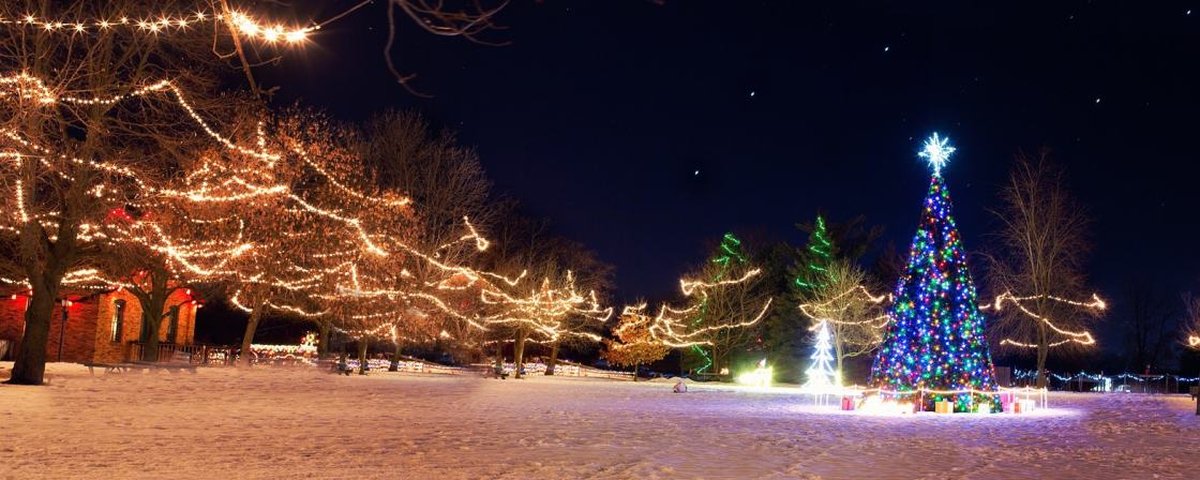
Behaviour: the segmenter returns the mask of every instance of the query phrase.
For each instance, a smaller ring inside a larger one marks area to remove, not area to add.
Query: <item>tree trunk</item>
[[[331,330],[331,322],[327,320],[322,320],[319,325],[318,354],[318,358],[323,358],[330,354]]]
[[[554,375],[556,366],[558,360],[558,356],[560,348],[560,342],[557,341],[553,343],[545,374],[545,375],[550,376]]]
[[[359,371],[359,375],[366,375],[368,370],[367,355],[368,340],[365,337],[358,340],[358,349]]]
[[[834,340],[836,363],[835,382],[840,385],[843,369],[845,356],[844,353],[844,345],[839,342],[835,336],[835,342]]]
[[[238,361],[239,366],[247,367],[251,365],[251,347],[256,330],[261,318],[261,313],[265,307],[265,301],[253,309],[248,320],[241,347],[240,354]]]
[[[395,342],[395,347],[394,354],[391,360],[388,371],[393,372],[397,372],[399,369],[399,364],[402,347],[400,341]]]
[[[34,286],[28,309],[25,313],[25,329],[24,334],[15,354],[15,363],[8,383],[24,385],[42,385],[44,378],[46,355],[46,348],[50,327],[50,319],[55,302],[57,291],[57,284],[53,287],[38,288],[38,284],[43,282],[31,282]]]
[[[638,375],[638,371],[639,365],[640,364],[636,363],[633,366],[633,382],[637,383]]]
[[[722,365],[720,359],[722,358],[718,355],[718,347],[714,344],[712,347],[710,361],[711,361],[710,368],[710,373],[716,375],[717,380],[725,380],[721,374]]]
[[[503,368],[504,350],[504,344],[501,340],[496,342],[497,346],[496,353],[494,364],[496,372],[501,372]]]
[[[516,341],[514,347],[514,378],[522,378],[523,358],[525,344],[527,336],[527,332],[524,328],[520,328],[517,332]]]
[[[1048,340],[1048,333],[1045,325],[1040,323],[1038,339],[1036,369],[1037,367],[1037,388],[1047,388],[1048,384],[1047,372],[1045,366],[1049,351]]]
[[[164,313],[167,293],[164,287],[161,292],[156,288],[146,297],[137,296],[143,310],[142,315],[143,328],[148,336],[143,341],[141,360],[153,362],[158,361],[159,345],[159,333]]]

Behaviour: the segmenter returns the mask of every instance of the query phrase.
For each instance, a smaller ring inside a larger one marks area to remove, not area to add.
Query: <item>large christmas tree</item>
[[[919,395],[906,395],[901,399],[916,401],[923,399],[926,408],[936,400],[949,399],[956,403],[956,410],[967,410],[971,402],[982,399],[996,389],[991,358],[984,333],[984,318],[977,305],[976,290],[967,265],[965,252],[951,210],[951,200],[940,171],[954,149],[935,133],[926,143],[920,155],[928,160],[934,170],[923,212],[910,251],[907,267],[896,288],[890,323],[872,369],[871,384],[883,390],[885,396],[898,396],[895,392],[926,391]]]

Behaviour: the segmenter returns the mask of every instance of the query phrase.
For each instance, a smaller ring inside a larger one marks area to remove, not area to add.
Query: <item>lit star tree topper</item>
[[[922,391],[926,409],[934,400],[953,400],[960,411],[968,410],[971,404],[996,390],[990,353],[984,332],[985,320],[978,305],[976,289],[967,264],[965,251],[954,219],[948,190],[939,171],[951,151],[947,140],[934,135],[926,144],[921,156],[929,158],[934,171],[918,227],[911,246],[907,266],[897,284],[893,304],[889,313],[891,320],[872,369],[871,384],[889,395],[909,395],[903,399],[916,398],[913,393]]]
[[[949,161],[949,157],[956,151],[956,148],[950,145],[948,138],[942,138],[935,132],[925,143],[922,150],[918,154],[921,158],[925,158],[932,167],[934,176],[940,176],[942,167]]]

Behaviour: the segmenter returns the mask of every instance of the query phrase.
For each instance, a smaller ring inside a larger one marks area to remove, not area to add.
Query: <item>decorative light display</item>
[[[874,318],[855,320],[843,319],[841,313],[849,307],[849,303],[840,301],[849,296],[856,295],[861,296],[864,302],[874,304],[891,303],[894,298],[892,294],[873,295],[864,286],[856,286],[823,302],[800,304],[799,308],[803,314],[815,322],[810,331],[814,330],[824,323],[843,325],[869,325],[875,328],[884,328],[891,320],[891,314],[885,313]],[[842,303],[841,307],[834,307],[838,303]]]
[[[1055,347],[1071,343],[1082,345],[1092,345],[1096,342],[1089,331],[1071,331],[1059,327],[1050,319],[1031,310],[1023,304],[1028,301],[1043,300],[1066,304],[1090,310],[1101,311],[1106,310],[1106,304],[1094,293],[1090,302],[1082,302],[1049,295],[1017,297],[1010,292],[1006,292],[996,298],[993,304],[979,306],[982,311],[990,308],[994,311],[1001,311],[1005,302],[1012,303],[1023,313],[1033,319],[1046,325],[1050,330],[1063,337],[1048,343],[1048,347]],[[1001,340],[1000,344],[1026,348],[1038,348],[1038,344],[1006,338]]]
[[[934,172],[921,218],[909,254],[908,265],[896,288],[895,300],[890,312],[892,319],[872,368],[871,384],[887,396],[907,395],[911,392],[925,392],[932,395],[921,399],[925,408],[934,402],[945,399],[954,401],[959,411],[968,411],[971,404],[996,391],[992,361],[984,333],[985,320],[977,305],[976,290],[967,265],[965,252],[951,210],[950,197],[940,171],[954,151],[947,140],[934,134],[926,143],[921,155],[928,160]]]
[[[807,261],[797,274],[794,281],[795,287],[808,296],[824,288],[827,283],[828,271],[833,259],[833,244],[828,235],[824,218],[818,215],[814,224],[813,230],[809,237],[806,256]]]
[[[950,155],[956,151],[956,148],[949,146],[949,138],[942,138],[935,132],[925,143],[922,150],[917,154],[922,158],[927,159],[933,171],[933,176],[937,177],[941,175],[941,170],[946,163],[948,163]]]
[[[245,145],[221,133],[194,109],[182,90],[166,79],[118,95],[60,95],[35,76],[19,73],[0,77],[0,101],[27,100],[47,108],[56,104],[107,105],[164,94],[218,147],[217,154],[205,157],[177,183],[148,182],[137,172],[119,163],[70,157],[33,143],[14,131],[2,130],[1,156],[19,164],[32,158],[66,179],[70,177],[46,158],[114,174],[126,183],[98,183],[92,190],[98,196],[155,199],[141,210],[179,216],[214,233],[212,240],[178,237],[159,222],[134,219],[124,214],[123,221],[81,225],[80,240],[136,243],[165,256],[192,280],[230,280],[240,286],[231,299],[238,308],[252,313],[259,306],[310,319],[333,314],[329,305],[337,305],[340,316],[367,327],[362,332],[391,332],[401,316],[392,314],[400,303],[419,302],[476,326],[514,321],[512,317],[478,319],[456,310],[441,298],[439,291],[476,287],[496,293],[500,286],[515,287],[524,276],[509,278],[439,260],[440,252],[459,243],[472,243],[478,252],[487,249],[488,243],[464,217],[465,235],[428,253],[412,246],[396,220],[410,215],[411,199],[390,193],[365,193],[332,173],[324,163],[327,156],[283,131],[268,135],[261,124],[254,145]],[[17,233],[20,224],[39,220],[53,232],[55,212],[35,212],[25,205],[26,189],[19,181],[12,185],[18,213],[3,231]],[[298,222],[294,229],[271,228],[251,233],[243,215],[246,210],[273,211],[276,223],[290,218]],[[66,284],[112,288],[122,286],[121,281],[108,279],[91,270],[68,274]],[[415,281],[401,262],[422,262],[441,274],[441,278]],[[281,178],[280,172],[299,167],[316,177],[305,181],[303,193],[293,188],[298,181]],[[291,305],[282,297],[305,297],[329,304],[315,309]],[[283,293],[258,294],[250,303],[244,288],[256,285]],[[400,252],[393,264],[362,259],[360,252],[383,259]],[[584,296],[572,293],[555,299],[578,303]],[[280,255],[303,244],[306,255]],[[373,274],[359,273],[360,267],[370,264]],[[321,232],[322,241],[314,241],[310,233]],[[133,192],[114,194],[124,188]]]
[[[649,319],[649,338],[645,340],[675,348],[690,348],[696,346],[713,346],[710,336],[719,331],[749,327],[756,324],[766,316],[773,299],[768,297],[753,317],[727,323],[710,324],[700,328],[695,322],[689,322],[706,303],[710,290],[737,285],[747,282],[761,274],[761,269],[753,269],[736,279],[730,279],[707,282],[682,279],[680,283],[684,296],[696,299],[690,306],[683,308],[675,308],[667,304],[661,305],[656,316],[651,318],[645,315],[647,303],[624,307],[621,316],[633,315]]]
[[[1192,335],[1190,336],[1189,337],[1188,342],[1189,346],[1194,347],[1200,347],[1200,336]]]
[[[731,267],[737,264],[744,264],[747,260],[741,251],[741,241],[731,233],[725,233],[718,248],[718,252],[709,262],[718,265],[718,269],[710,281],[715,282],[721,282]],[[713,366],[713,360],[710,354],[699,344],[693,344],[690,348],[691,352],[701,358],[702,364],[695,369],[695,373],[703,373]],[[707,297],[705,296],[696,310],[697,314],[692,323],[693,327],[704,323],[707,310]],[[691,295],[685,284],[684,289],[685,295]]]
[[[812,390],[824,390],[839,387],[841,382],[840,373],[835,370],[831,363],[834,359],[832,351],[831,336],[827,322],[822,321],[817,328],[816,342],[814,346],[814,351],[811,357],[812,362],[806,372],[807,380],[803,387]]]
[[[593,341],[599,341],[603,338],[594,333],[568,328],[566,321],[573,318],[587,319],[601,324],[612,315],[612,307],[601,308],[594,291],[582,294],[576,290],[574,275],[571,271],[567,271],[561,285],[557,285],[549,278],[542,279],[541,285],[519,296],[492,289],[481,289],[481,299],[483,303],[501,307],[502,313],[480,318],[480,324],[489,325],[523,326],[529,328],[530,332],[548,341],[558,340],[563,334],[583,337]]]
[[[142,34],[156,36],[187,32],[215,22],[228,22],[237,33],[247,38],[270,43],[282,42],[292,44],[303,42],[313,32],[319,29],[321,25],[299,28],[261,22],[242,12],[234,11],[229,13],[197,11],[191,13],[133,18],[128,16],[117,16],[112,18],[66,19],[40,18],[31,14],[16,18],[0,18],[0,25],[12,28],[23,28],[46,33],[60,33],[69,35],[102,34],[122,29]]]
[[[763,389],[771,387],[773,379],[773,368],[767,364],[766,359],[761,359],[756,365],[755,369],[738,375],[735,379],[737,383]]]

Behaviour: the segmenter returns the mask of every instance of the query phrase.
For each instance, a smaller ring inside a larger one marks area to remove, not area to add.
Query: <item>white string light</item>
[[[0,18],[0,24],[12,28],[23,27],[43,32],[61,33],[73,35],[90,34],[96,35],[123,29],[147,35],[160,36],[175,32],[185,32],[200,25],[228,19],[238,33],[245,37],[270,43],[280,43],[297,44],[306,40],[309,35],[319,29],[319,25],[297,28],[284,26],[280,24],[264,24],[241,12],[235,11],[227,14],[199,11],[193,13],[135,19],[127,17],[62,20],[58,19],[42,19],[30,14],[19,18]]]
[[[1070,305],[1082,308],[1100,311],[1105,310],[1107,306],[1096,294],[1092,294],[1092,300],[1088,302],[1082,302],[1049,295],[1041,295],[1018,297],[1009,292],[1005,292],[996,298],[992,305],[981,305],[979,309],[984,310],[992,309],[996,311],[1002,310],[1005,302],[1011,303],[1028,316],[1044,324],[1053,331],[1069,338],[1051,342],[1046,346],[1054,347],[1072,343],[1083,345],[1094,345],[1095,341],[1091,333],[1087,331],[1069,331],[1058,326],[1048,318],[1038,314],[1025,307],[1023,303],[1027,301],[1046,300]],[[1039,348],[1037,344],[1006,338],[1001,340],[1001,345],[1010,345],[1025,348]]]

